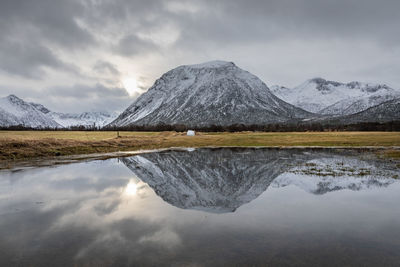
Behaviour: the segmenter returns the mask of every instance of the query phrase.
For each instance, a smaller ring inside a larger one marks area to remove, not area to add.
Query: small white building
[[[188,130],[187,132],[187,136],[195,136],[195,131],[193,130]]]

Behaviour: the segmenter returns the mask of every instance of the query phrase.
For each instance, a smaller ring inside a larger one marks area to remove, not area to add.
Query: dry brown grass
[[[175,147],[233,146],[299,146],[348,147],[383,146],[387,147],[400,146],[400,132],[312,132],[270,133],[250,132],[228,133],[198,133],[193,137],[188,137],[185,133],[169,132],[120,132],[121,137],[117,139],[117,132],[111,132],[38,131],[0,131],[0,160],[27,159],[41,157],[73,155],[108,152]],[[398,149],[389,154],[398,155]]]

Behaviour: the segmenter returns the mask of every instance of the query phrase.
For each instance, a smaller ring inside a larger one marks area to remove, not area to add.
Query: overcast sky
[[[178,65],[199,63],[216,59],[236,62],[238,66],[255,74],[268,85],[278,84],[293,87],[315,76],[342,82],[357,81],[384,83],[395,88],[400,88],[400,0],[304,0],[247,1],[223,0],[214,1],[102,0],[0,0],[0,96],[14,94],[24,99],[41,103],[55,111],[74,112],[98,110],[111,111],[122,111],[141,93],[148,89],[160,75]]]

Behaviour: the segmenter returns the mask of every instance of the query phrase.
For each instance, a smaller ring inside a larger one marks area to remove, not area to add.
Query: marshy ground
[[[207,133],[199,132],[194,136],[188,136],[183,132],[119,132],[105,131],[0,131],[0,162],[19,160],[25,160],[46,157],[63,156],[124,151],[131,151],[147,149],[155,149],[173,147],[196,147],[219,146],[231,146],[244,147],[248,146],[279,147],[353,147],[357,148],[368,147],[377,148],[380,156],[400,159],[400,132],[261,132]]]

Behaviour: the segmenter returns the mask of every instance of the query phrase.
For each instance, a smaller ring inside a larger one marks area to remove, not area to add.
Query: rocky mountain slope
[[[273,95],[265,84],[258,78],[250,73],[239,68],[233,62],[216,61],[195,65],[186,65],[178,67],[162,75],[148,91],[142,95],[115,120],[109,125],[119,127],[135,125],[183,124],[189,126],[198,126],[244,124],[246,125],[276,123],[305,118],[312,114],[285,102]]]
[[[332,121],[336,121],[342,124],[347,123],[369,122],[374,121],[381,122],[400,121],[400,97],[380,104],[367,109],[363,111],[358,113],[345,116],[340,116],[342,117],[327,119]]]
[[[26,102],[14,95],[10,95],[0,99],[0,127],[21,126],[35,128],[62,128],[62,126],[54,120],[45,114],[34,105],[30,103]]]
[[[327,115],[347,115],[357,113],[390,100],[400,97],[400,90],[396,90],[384,84],[375,84],[355,82],[346,83],[341,83],[333,81],[329,81],[321,78],[313,78],[294,88],[288,88],[280,86],[272,86],[271,91],[276,95],[285,101],[311,112]]]
[[[90,127],[95,126],[102,127],[115,119],[116,115],[103,112],[66,113],[54,112],[51,111],[41,104],[35,103],[29,103],[11,94],[10,96],[0,99],[0,126],[5,127],[21,125],[26,127],[37,128],[61,128],[73,126],[81,126]]]

